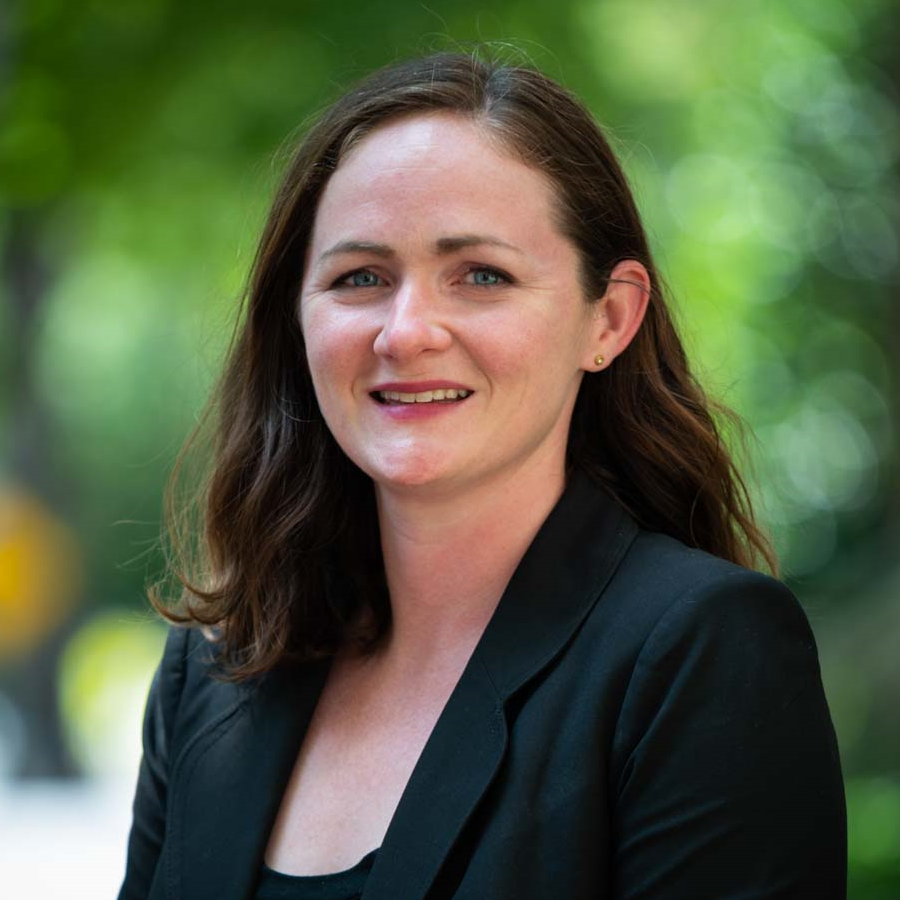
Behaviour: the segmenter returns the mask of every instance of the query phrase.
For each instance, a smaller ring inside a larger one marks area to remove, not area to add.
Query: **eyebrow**
[[[464,234],[439,238],[435,243],[434,247],[436,255],[448,255],[470,247],[487,245],[505,248],[520,254],[524,252],[519,248],[498,238],[486,235],[472,234]],[[347,240],[339,242],[323,252],[319,257],[319,262],[334,256],[355,253],[367,253],[384,258],[390,258],[396,255],[395,250],[388,245],[373,242],[353,240]]]

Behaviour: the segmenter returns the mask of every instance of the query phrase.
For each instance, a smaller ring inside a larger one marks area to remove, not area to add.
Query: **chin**
[[[448,474],[442,460],[436,459],[432,453],[426,457],[415,455],[409,456],[402,454],[388,459],[368,460],[363,468],[376,484],[388,488],[409,488],[424,487],[442,481]]]
[[[440,481],[440,474],[430,469],[421,468],[411,469],[407,468],[396,471],[390,471],[380,470],[374,473],[372,477],[376,484],[386,488],[416,488],[429,486]]]

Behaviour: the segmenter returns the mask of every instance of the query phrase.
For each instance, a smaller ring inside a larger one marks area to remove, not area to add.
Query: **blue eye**
[[[471,286],[489,288],[512,284],[513,279],[499,270],[489,267],[472,267],[465,272],[464,283]],[[334,283],[333,287],[339,289],[343,288],[360,289],[379,287],[384,283],[380,275],[368,269],[359,269],[340,276]]]
[[[499,271],[492,268],[486,268],[483,267],[470,269],[466,276],[471,276],[470,283],[476,286],[489,287],[497,286],[510,283],[511,279]]]
[[[339,283],[346,286],[362,288],[377,286],[380,279],[376,274],[368,270],[359,270],[343,277]]]

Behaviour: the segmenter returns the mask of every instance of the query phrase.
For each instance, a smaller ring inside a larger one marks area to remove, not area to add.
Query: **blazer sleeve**
[[[171,627],[161,661],[153,677],[145,709],[143,725],[143,749],[133,806],[133,820],[128,842],[125,877],[118,896],[120,900],[145,900],[149,894],[165,834],[168,775],[171,755],[173,725],[183,691],[186,651],[190,630],[185,628]]]
[[[740,569],[690,591],[667,610],[642,646],[619,716],[613,750],[615,900],[775,900],[840,900],[846,897],[846,813],[837,744],[821,682],[815,642],[804,613],[790,591],[779,581]]]

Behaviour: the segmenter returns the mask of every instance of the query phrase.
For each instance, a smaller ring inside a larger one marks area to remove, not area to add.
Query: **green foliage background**
[[[0,361],[0,631],[6,629],[0,673],[0,728],[10,776],[61,774],[98,767],[100,723],[119,707],[104,685],[134,683],[139,697],[161,633],[146,621],[142,584],[162,563],[155,544],[164,478],[216,372],[262,218],[287,148],[304,120],[370,68],[412,53],[482,41],[503,42],[582,96],[611,134],[631,176],[689,346],[711,392],[740,410],[756,432],[758,491],[764,516],[777,535],[788,581],[802,599],[816,634],[848,782],[852,896],[872,900],[900,895],[900,576],[897,437],[898,239],[898,28],[890,0],[748,0],[613,0],[428,3],[362,2],[176,3],[172,0],[32,0],[12,5],[0,26]]]

